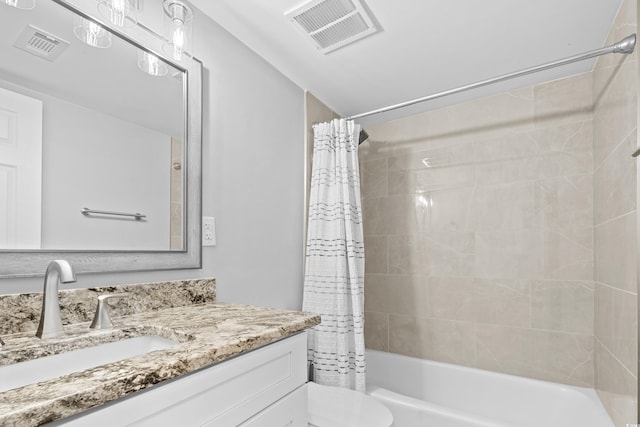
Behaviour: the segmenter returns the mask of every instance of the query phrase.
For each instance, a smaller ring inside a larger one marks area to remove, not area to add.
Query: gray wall
[[[194,54],[204,63],[203,90],[203,215],[216,217],[217,233],[217,247],[203,248],[203,268],[196,270],[178,270],[151,272],[81,275],[74,287],[206,277],[216,277],[219,300],[296,309],[302,305],[302,259],[303,159],[303,91],[211,20],[198,13],[195,18],[194,33]],[[0,294],[41,290],[42,278],[0,279]],[[162,7],[158,1],[145,2],[145,11]]]
[[[33,246],[28,249],[70,250],[80,248],[99,250],[165,250],[169,248],[171,137],[158,131],[27,88],[1,79],[0,87],[42,101],[43,109],[42,164],[42,226],[40,246]],[[95,217],[85,217],[79,212],[82,207],[125,212],[142,212],[148,216],[145,222],[122,221]],[[144,164],[144,173],[140,173],[140,164]]]
[[[171,136],[114,117],[50,97],[43,97],[43,132],[42,249],[76,249],[165,250],[169,248],[170,176]],[[147,221],[123,221],[110,218],[86,217],[79,212],[83,207],[123,212],[140,212],[147,215]]]

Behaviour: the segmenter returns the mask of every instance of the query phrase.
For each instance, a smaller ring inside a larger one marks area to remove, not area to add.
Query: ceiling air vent
[[[56,59],[70,44],[63,39],[53,35],[32,25],[28,25],[22,32],[14,44],[15,47],[39,57],[52,61]]]
[[[286,13],[285,16],[297,27],[310,37],[321,52],[325,54],[370,35],[378,31],[372,20],[358,0],[312,0]]]

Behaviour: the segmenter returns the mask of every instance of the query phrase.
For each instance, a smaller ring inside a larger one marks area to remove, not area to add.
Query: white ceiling
[[[347,116],[394,104],[602,47],[620,5],[620,0],[364,0],[365,5],[383,30],[379,33],[325,55],[319,52],[307,38],[284,17],[284,13],[302,4],[308,0],[192,0],[193,4],[277,68],[301,87],[309,91],[343,116]],[[362,123],[386,120],[514,88],[588,71],[595,62],[591,60],[466,93],[361,120]]]
[[[52,1],[41,1],[34,10],[20,10],[16,8],[0,5],[0,59],[0,79],[33,90],[129,121],[171,135],[183,135],[183,82],[175,78],[176,68],[163,77],[153,77],[140,71],[137,66],[137,48],[116,36],[112,36],[112,45],[107,49],[97,49],[80,42],[73,34],[73,14],[67,9]],[[30,54],[13,46],[21,33],[29,24],[69,43],[69,47],[53,62]]]

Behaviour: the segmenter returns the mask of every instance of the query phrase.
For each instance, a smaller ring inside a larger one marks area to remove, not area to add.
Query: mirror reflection
[[[32,10],[22,10],[0,4],[0,26],[3,36],[0,42],[0,163],[0,250],[102,250],[163,251],[184,249],[184,201],[185,79],[184,72],[50,0],[41,0]]]

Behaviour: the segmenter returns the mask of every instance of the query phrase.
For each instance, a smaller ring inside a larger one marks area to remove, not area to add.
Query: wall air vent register
[[[70,44],[63,39],[38,28],[32,25],[27,25],[14,44],[15,47],[39,57],[46,59],[53,62]]]
[[[378,31],[372,20],[359,0],[313,0],[285,13],[286,17],[299,29],[310,38],[319,50],[325,54],[368,36]]]

